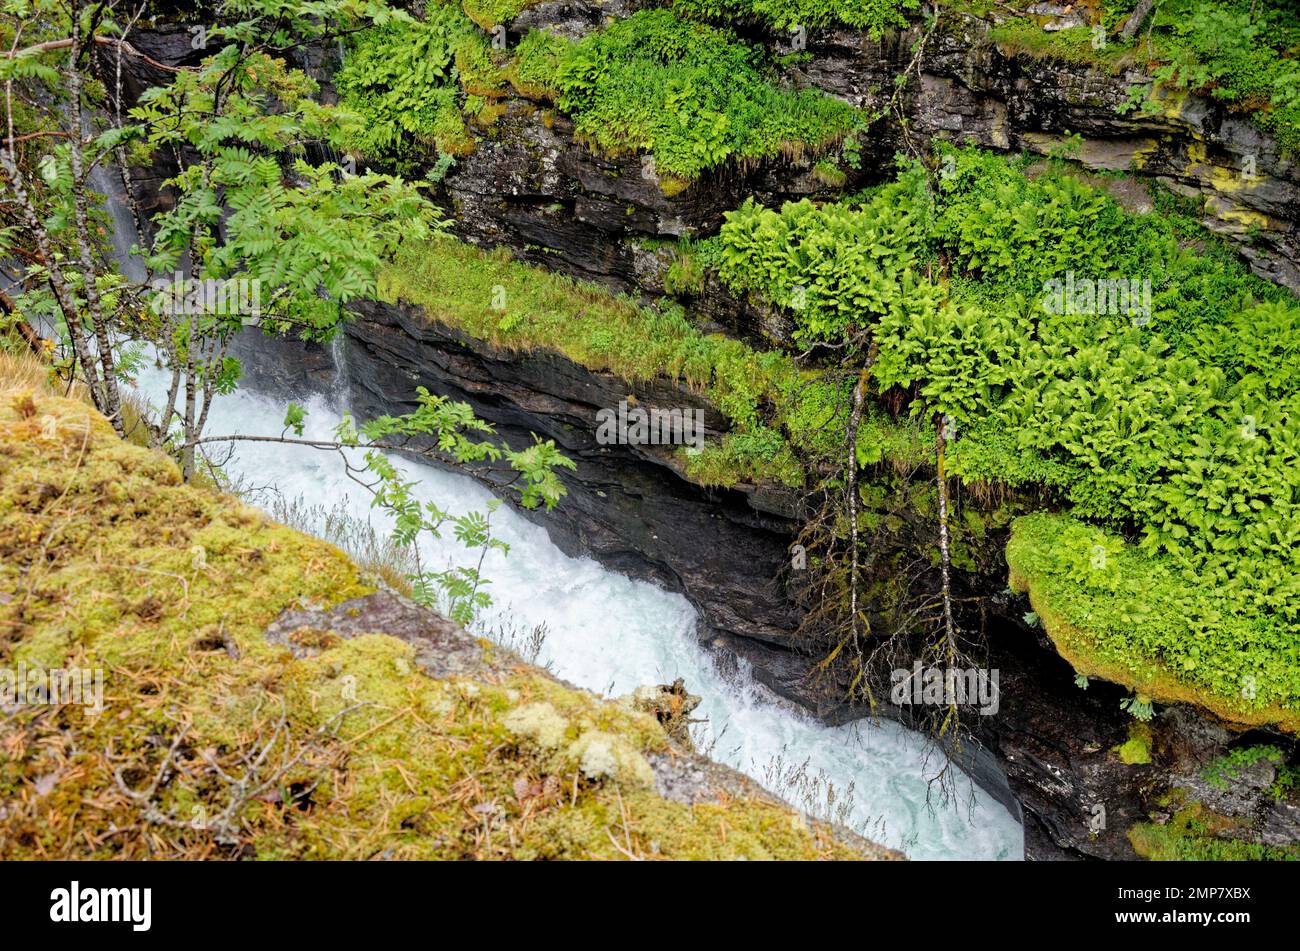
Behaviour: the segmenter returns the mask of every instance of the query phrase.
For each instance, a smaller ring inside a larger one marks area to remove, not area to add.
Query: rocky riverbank
[[[380,589],[334,547],[271,521],[263,514],[209,488],[183,484],[176,466],[161,453],[126,444],[90,406],[47,390],[42,365],[7,362],[0,397],[0,634],[9,664],[24,672],[3,703],[4,784],[19,791],[0,806],[0,853],[5,858],[468,858],[897,859],[903,856],[842,829],[803,817],[740,774],[692,751],[677,721],[693,700],[679,687],[641,690],[617,703],[577,689],[397,595]],[[36,694],[32,675],[94,673],[97,690]],[[49,814],[76,814],[75,827],[48,824]]]

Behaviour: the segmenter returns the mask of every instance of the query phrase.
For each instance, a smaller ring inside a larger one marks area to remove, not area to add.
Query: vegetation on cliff
[[[1176,215],[1129,214],[1103,192],[1052,170],[1031,179],[1003,160],[974,151],[943,151],[933,193],[919,168],[855,204],[816,207],[804,201],[775,211],[748,205],[729,216],[719,237],[720,276],[738,290],[752,290],[793,311],[797,338],[841,344],[865,326],[878,353],[870,370],[881,393],[906,391],[914,413],[941,414],[953,428],[948,471],[968,482],[1047,487],[1059,495],[1074,518],[1096,521],[1119,535],[1062,532],[1060,525],[1034,532],[1061,559],[1052,576],[1076,590],[1051,598],[1056,618],[1104,598],[1111,621],[1095,617],[1098,642],[1123,642],[1131,669],[1143,658],[1169,664],[1178,676],[1241,709],[1300,705],[1300,681],[1295,680],[1300,576],[1296,571],[1296,421],[1300,414],[1294,353],[1300,305],[1220,252],[1199,253],[1189,246],[1187,224]],[[1157,570],[1108,561],[1126,534]],[[1122,301],[1107,282],[1122,280]]]
[[[445,236],[426,244],[409,248],[381,275],[380,292],[385,298],[419,304],[430,317],[485,341],[511,349],[549,348],[593,370],[612,372],[630,381],[662,377],[678,380],[710,399],[734,424],[724,448],[708,447],[702,456],[688,456],[687,465],[716,466],[718,451],[727,453],[737,469],[801,485],[803,476],[781,437],[766,424],[765,407],[800,381],[800,372],[784,353],[760,352],[724,335],[700,333],[680,306],[649,308],[596,287],[514,261],[506,251],[485,252]],[[740,473],[719,474],[720,478],[734,482]]]
[[[1144,6],[1136,0],[1098,0],[1070,5],[1053,30],[1043,28],[1057,16],[1029,0],[995,3],[984,0],[939,0],[940,13],[951,25],[970,15],[992,22],[991,38],[1003,48],[1027,55],[1095,66],[1114,74],[1136,67],[1146,71],[1150,80],[1132,85],[1123,109],[1163,112],[1188,92],[1204,95],[1246,115],[1277,140],[1284,154],[1294,153],[1300,144],[1300,14],[1285,4],[1260,3],[1255,0],[1165,0],[1146,10],[1140,21],[1130,24],[1130,18]],[[680,19],[706,23],[725,29],[757,26],[789,34],[785,39],[797,55],[813,29],[861,29],[877,40],[888,31],[904,28],[924,14],[918,0],[796,0],[782,3],[771,0],[671,0],[663,5]],[[537,0],[463,0],[464,12],[484,30],[509,22]],[[615,114],[621,119],[637,111],[632,106]],[[643,71],[628,58],[629,66],[638,77]]]
[[[1045,491],[1069,514],[1019,524],[1009,554],[1017,583],[1031,590],[1040,615],[1079,671],[1118,681],[1159,700],[1192,699],[1237,721],[1293,723],[1300,691],[1296,676],[1294,514],[1295,325],[1300,309],[1289,294],[1255,278],[1172,207],[1139,216],[1061,169],[1024,169],[976,150],[942,152],[937,188],[931,193],[919,166],[857,200],[823,207],[802,201],[775,211],[750,204],[729,215],[720,236],[688,247],[696,267],[713,268],[724,282],[792,315],[795,340],[841,346],[865,327],[875,344],[874,388],[911,413],[865,412],[857,434],[858,464],[918,464],[936,413],[952,426],[947,452],[948,472],[972,484]],[[381,282],[386,294],[424,305],[431,315],[481,338],[514,347],[550,347],[587,366],[632,378],[677,377],[714,401],[737,425],[727,443],[690,462],[704,481],[772,476],[797,484],[809,459],[835,451],[849,422],[849,387],[776,351],[760,354],[726,338],[701,335],[672,304],[651,310],[451,242],[409,253]],[[1079,266],[1079,283],[1122,275],[1140,289],[1122,312],[1053,313],[1049,282]],[[501,308],[492,306],[496,287],[506,289]]]
[[[430,5],[423,22],[399,18],[356,35],[337,79],[342,103],[365,120],[344,143],[361,154],[409,171],[432,149],[448,156],[464,155],[475,146],[466,119],[484,127],[494,122],[505,76],[529,96],[552,99],[574,118],[577,130],[590,145],[608,153],[648,152],[656,164],[645,172],[671,193],[706,171],[733,160],[742,162],[828,148],[854,129],[860,121],[857,110],[820,92],[787,88],[778,81],[772,56],[725,29],[683,19],[666,9],[644,10],[574,42],[535,29],[509,55],[495,51],[458,6]]]
[[[1285,154],[1300,149],[1300,15],[1292,5],[1250,0],[1162,0],[1132,35],[1124,36],[1117,31],[1139,4],[1134,0],[1106,0],[1091,18],[1070,28],[1045,33],[1041,18],[1028,12],[1028,3],[1018,5],[1022,16],[999,16],[991,37],[1006,48],[1036,56],[1096,65],[1115,73],[1136,66],[1146,70],[1151,80],[1133,85],[1124,108],[1160,112],[1170,107],[1165,101],[1189,92],[1203,94],[1250,118],[1277,140]],[[954,0],[955,8],[970,6],[969,0]],[[1004,14],[1007,7],[999,3],[997,13]]]
[[[751,25],[800,35],[792,55],[800,56],[808,29],[864,29],[875,38],[915,20],[921,10],[915,0],[769,2],[765,0],[674,0],[662,9],[643,10],[574,42],[532,29],[514,52],[493,44],[472,26],[491,31],[515,18],[535,0],[500,0],[494,3],[449,0],[428,5],[423,23],[399,18],[356,36],[339,80],[347,106],[367,118],[349,147],[398,167],[414,168],[415,150],[435,148],[449,159],[473,149],[475,136],[467,121],[483,130],[495,121],[506,75],[528,96],[557,98],[591,143],[605,149],[652,151],[670,190],[730,158],[760,158],[790,149],[818,151],[850,134],[863,119],[826,96],[783,89],[771,67],[778,61],[731,31]],[[1148,82],[1133,84],[1121,111],[1168,112],[1189,92],[1205,95],[1249,116],[1290,155],[1300,143],[1300,17],[1294,10],[1242,0],[1175,0],[1157,5],[1138,32],[1123,31],[1136,0],[1110,0],[1072,10],[1063,29],[1043,30],[1044,17],[1026,1],[994,5],[973,0],[941,0],[941,14],[952,25],[968,14],[992,21],[991,38],[1007,51],[1098,67],[1116,75],[1137,65],[1149,74]]]
[[[430,5],[423,20],[395,19],[356,34],[335,80],[342,104],[363,119],[342,141],[343,147],[369,159],[386,161],[405,174],[422,167],[431,152],[449,157],[432,177],[437,178],[450,159],[472,151],[476,142],[467,121],[489,126],[497,114],[493,104],[502,93],[503,80],[491,57],[489,41],[456,5]]]
[[[562,41],[536,41],[520,48],[520,57],[543,56],[554,58],[552,66],[542,67],[526,61],[519,67],[525,76],[551,75],[556,103],[574,118],[577,132],[602,150],[652,153],[657,172],[686,182],[730,159],[754,160],[791,152],[816,151],[838,141],[856,126],[857,114],[849,105],[814,90],[795,91],[776,86],[768,60],[759,48],[742,42],[732,32],[680,19],[668,10],[646,10],[615,22],[573,44]]]
[[[793,0],[789,2],[774,0],[672,0],[672,9],[681,16],[728,24],[756,22],[778,29],[794,30],[828,26],[862,28],[877,38],[887,29],[905,26],[907,17],[920,9],[920,0]]]

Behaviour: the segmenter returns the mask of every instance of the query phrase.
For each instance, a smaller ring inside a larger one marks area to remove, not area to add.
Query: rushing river
[[[569,558],[551,543],[544,530],[503,505],[493,516],[493,533],[509,544],[509,553],[490,552],[483,566],[493,604],[475,624],[485,636],[546,625],[547,633],[537,658],[561,678],[610,697],[628,692],[640,685],[684,679],[689,691],[704,698],[695,715],[708,721],[696,728],[696,740],[714,758],[741,770],[808,811],[828,813],[875,840],[903,849],[913,859],[1008,859],[1022,856],[1023,830],[1003,806],[976,788],[973,810],[964,803],[972,785],[962,776],[962,806],[926,808],[927,776],[936,766],[926,762],[922,737],[890,721],[828,727],[778,701],[741,672],[724,677],[695,637],[696,613],[684,597],[604,569],[591,558]],[[240,442],[225,469],[238,483],[302,502],[309,520],[340,509],[384,532],[388,526],[363,488],[347,478],[337,455],[304,447]],[[279,434],[286,405],[244,387],[213,404],[206,434]],[[418,484],[418,495],[454,512],[485,511],[491,493],[471,478],[403,459],[395,460]],[[421,539],[421,555],[428,570],[473,563],[469,553],[447,531],[445,539]],[[326,397],[308,398],[307,436],[330,438],[341,413]],[[160,401],[166,389],[162,372],[149,370],[139,378],[145,398]],[[825,809],[829,789],[836,805]]]

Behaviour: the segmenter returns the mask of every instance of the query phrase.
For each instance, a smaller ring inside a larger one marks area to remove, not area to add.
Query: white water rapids
[[[494,534],[509,544],[509,553],[490,552],[482,568],[493,603],[474,626],[487,637],[504,626],[529,629],[544,622],[549,630],[537,659],[567,681],[609,696],[627,693],[640,685],[684,679],[688,690],[704,699],[696,714],[709,722],[696,728],[697,741],[712,757],[746,773],[803,809],[843,820],[851,828],[918,859],[1018,859],[1022,856],[1023,830],[1005,808],[976,787],[972,810],[965,804],[972,785],[961,775],[962,806],[926,808],[927,781],[938,763],[926,763],[923,737],[888,720],[829,727],[779,702],[744,671],[724,677],[696,638],[696,613],[684,597],[603,569],[592,558],[569,558],[550,542],[545,531],[504,505],[492,516]],[[363,488],[347,478],[336,454],[274,443],[238,443],[225,471],[249,486],[272,487],[287,500],[302,499],[308,506],[345,507],[349,514],[386,532],[388,525]],[[243,387],[213,405],[205,434],[279,434],[282,429],[286,405]],[[455,512],[484,511],[491,494],[473,479],[397,457],[398,466],[419,483],[417,494]],[[447,531],[445,539],[420,539],[425,569],[472,564],[474,558]],[[330,438],[340,417],[339,409],[320,396],[303,401],[309,411],[306,436]],[[148,369],[138,381],[145,399],[161,401],[166,388],[162,371]],[[828,786],[840,808],[825,809]]]

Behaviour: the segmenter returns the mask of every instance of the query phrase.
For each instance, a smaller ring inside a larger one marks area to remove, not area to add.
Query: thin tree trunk
[[[125,198],[133,220],[137,243],[144,248],[144,234],[143,221],[139,205],[134,192],[128,169],[128,160],[125,148],[119,145],[114,152],[123,186]],[[114,111],[118,129],[124,128],[123,114],[122,46],[118,45],[116,49],[114,83]],[[125,41],[146,8],[146,3],[141,3],[130,19],[122,33],[121,40]]]
[[[946,440],[943,417],[939,415],[936,419],[937,433],[936,450],[938,498],[942,596],[945,631],[945,642],[947,659],[950,663],[956,656],[956,631],[952,609],[951,578],[951,560],[949,526],[949,501],[945,462]]]
[[[11,151],[0,150],[0,164],[9,178],[22,211],[24,220],[32,235],[45,266],[47,279],[64,319],[76,358],[81,367],[96,408],[104,413],[106,404],[95,365],[82,331],[80,314],[76,298],[57,265],[50,237],[40,216],[33,205],[26,181]]]
[[[847,497],[850,521],[850,616],[851,632],[855,637],[858,633],[859,612],[858,599],[858,576],[860,567],[857,486],[857,437],[865,405],[865,392],[870,370],[877,353],[877,345],[873,342],[862,367],[852,396],[852,410],[847,432]]]
[[[206,426],[209,410],[213,400],[217,376],[214,369],[224,358],[228,348],[229,340],[224,338],[218,342],[213,340],[212,349],[206,359],[207,371],[204,376],[203,399],[195,431],[195,436],[201,435]]]
[[[71,49],[69,71],[72,135],[69,139],[76,238],[88,309],[98,348],[103,377],[102,381],[104,405],[99,408],[109,419],[120,436],[125,435],[110,333],[96,282],[97,272],[94,264],[88,220],[84,159],[81,147],[82,123],[81,95],[82,78],[77,61],[80,55],[79,26],[80,2],[73,2],[73,41]]]
[[[1120,36],[1125,40],[1132,40],[1155,6],[1156,0],[1141,0],[1120,31]]]
[[[191,479],[195,470],[195,441],[198,435],[195,429],[196,390],[198,383],[196,377],[195,342],[193,338],[194,320],[192,314],[188,319],[188,327],[185,351],[186,359],[184,378],[185,392],[185,405],[183,417],[183,426],[184,444],[182,450],[182,477],[187,481]]]

